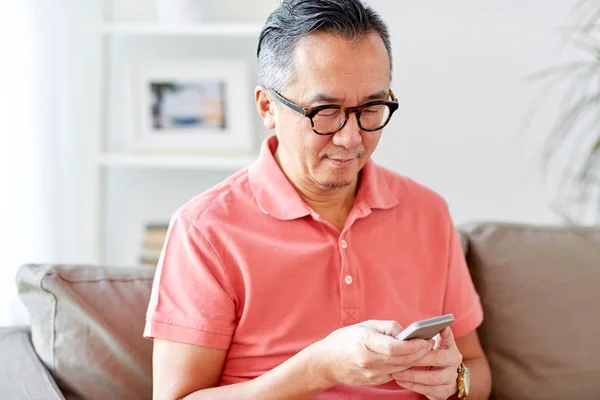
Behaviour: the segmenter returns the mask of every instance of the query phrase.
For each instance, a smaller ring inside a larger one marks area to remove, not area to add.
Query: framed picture
[[[218,155],[246,154],[252,152],[253,143],[251,109],[252,94],[247,76],[248,72],[245,62],[224,60],[180,60],[175,62],[165,62],[137,67],[133,71],[133,85],[132,89],[133,111],[135,122],[134,134],[130,142],[132,150],[160,152],[194,152]]]

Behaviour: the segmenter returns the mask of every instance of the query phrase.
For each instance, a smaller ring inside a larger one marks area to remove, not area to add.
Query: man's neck
[[[324,212],[329,213],[335,210],[350,210],[353,206],[356,195],[356,182],[342,188],[323,188],[311,182],[303,182],[299,180],[296,182],[292,182],[303,201],[313,209],[318,212]]]
[[[276,152],[275,157],[280,167],[288,179],[292,184],[304,202],[313,210],[326,220],[333,224],[341,231],[350,212],[353,206],[357,191],[358,179],[355,179],[350,185],[339,188],[326,188],[311,180],[303,176],[294,174],[292,169],[285,165]]]

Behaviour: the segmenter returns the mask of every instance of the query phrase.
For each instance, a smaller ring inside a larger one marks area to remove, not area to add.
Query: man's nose
[[[357,147],[361,144],[362,140],[361,131],[360,127],[358,123],[358,117],[356,113],[352,113],[349,117],[344,127],[333,135],[333,142],[335,145],[344,147],[348,149],[352,149]]]

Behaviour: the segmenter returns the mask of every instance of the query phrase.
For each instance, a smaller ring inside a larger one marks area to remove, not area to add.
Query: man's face
[[[347,107],[355,107],[374,100],[386,100],[390,85],[389,59],[383,42],[378,34],[371,34],[357,42],[350,42],[346,38],[316,32],[301,41],[296,48],[294,59],[297,76],[295,82],[284,89],[282,95],[291,101],[304,107],[310,107],[326,104],[337,104]],[[355,114],[351,114],[345,127],[333,135],[321,136],[313,133],[310,119],[282,105],[278,105],[275,115],[275,125],[279,143],[277,156],[288,175],[325,189],[331,189],[345,187],[356,181],[359,172],[376,148],[382,131],[369,132],[360,130]]]

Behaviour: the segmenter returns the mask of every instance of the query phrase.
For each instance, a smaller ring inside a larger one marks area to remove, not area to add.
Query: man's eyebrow
[[[319,93],[309,100],[309,103],[338,103],[342,102],[342,99],[333,97],[323,93]],[[389,91],[382,90],[382,91],[377,92],[370,95],[365,98],[365,101],[382,100],[388,99]]]
[[[322,102],[333,103],[337,102],[338,103],[342,101],[341,99],[333,97],[330,96],[322,93],[318,93],[308,101],[311,103],[320,103]]]
[[[389,95],[389,91],[383,90],[382,90],[367,97],[366,100],[385,100],[387,99]]]

